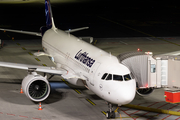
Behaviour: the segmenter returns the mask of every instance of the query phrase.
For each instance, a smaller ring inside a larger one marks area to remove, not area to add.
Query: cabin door
[[[94,81],[96,78],[97,70],[99,67],[101,63],[98,62],[96,63],[92,66],[91,73],[91,77],[90,84],[94,86]]]

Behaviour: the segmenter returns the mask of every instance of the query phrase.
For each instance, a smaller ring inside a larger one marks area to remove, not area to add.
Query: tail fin
[[[56,29],[56,27],[55,27],[52,13],[51,7],[50,0],[45,0],[45,9],[46,23],[46,27],[49,29],[53,28],[51,29]]]

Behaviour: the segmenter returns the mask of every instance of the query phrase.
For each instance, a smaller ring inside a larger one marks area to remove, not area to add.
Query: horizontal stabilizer
[[[72,32],[81,31],[79,30],[89,29],[89,27],[81,27],[83,28],[79,28],[66,30],[64,31],[70,33]]]
[[[26,31],[18,30],[4,29],[0,28],[0,30],[5,31],[14,32],[18,33],[31,35],[38,36],[42,36],[41,33],[36,32],[32,32]]]
[[[57,70],[55,67],[48,67],[35,65],[31,65],[16,63],[4,62],[0,62],[0,66],[5,67],[14,68],[26,70],[33,69],[36,71],[46,73],[56,74],[61,75],[68,73],[67,72],[66,70],[58,68]]]

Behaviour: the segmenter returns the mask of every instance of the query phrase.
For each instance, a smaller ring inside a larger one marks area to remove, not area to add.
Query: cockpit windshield
[[[125,75],[124,76],[124,80],[127,81],[131,80],[131,78],[129,74]]]
[[[112,74],[109,74],[106,79],[107,80],[112,80]]]
[[[113,78],[113,80],[122,81],[123,81],[123,77],[120,75],[115,75],[114,73]]]
[[[102,77],[103,78],[100,78],[104,80],[108,74],[109,73],[105,73]]]
[[[104,80],[110,80],[121,81],[125,80],[123,81],[128,81],[132,79],[130,75],[130,74],[123,75],[111,74],[105,73],[102,77],[101,79]]]

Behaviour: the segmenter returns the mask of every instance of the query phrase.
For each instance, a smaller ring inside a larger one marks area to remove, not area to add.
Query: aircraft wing
[[[0,28],[0,30],[5,31],[14,32],[19,33],[32,35],[37,36],[42,36],[41,33],[37,32],[31,32],[27,31],[17,30],[6,29]]]
[[[54,67],[48,67],[35,65],[31,65],[16,63],[4,62],[0,62],[0,66],[5,67],[14,68],[26,70],[34,70],[40,72],[48,73],[62,75],[67,73],[67,71],[63,69],[57,69]]]

